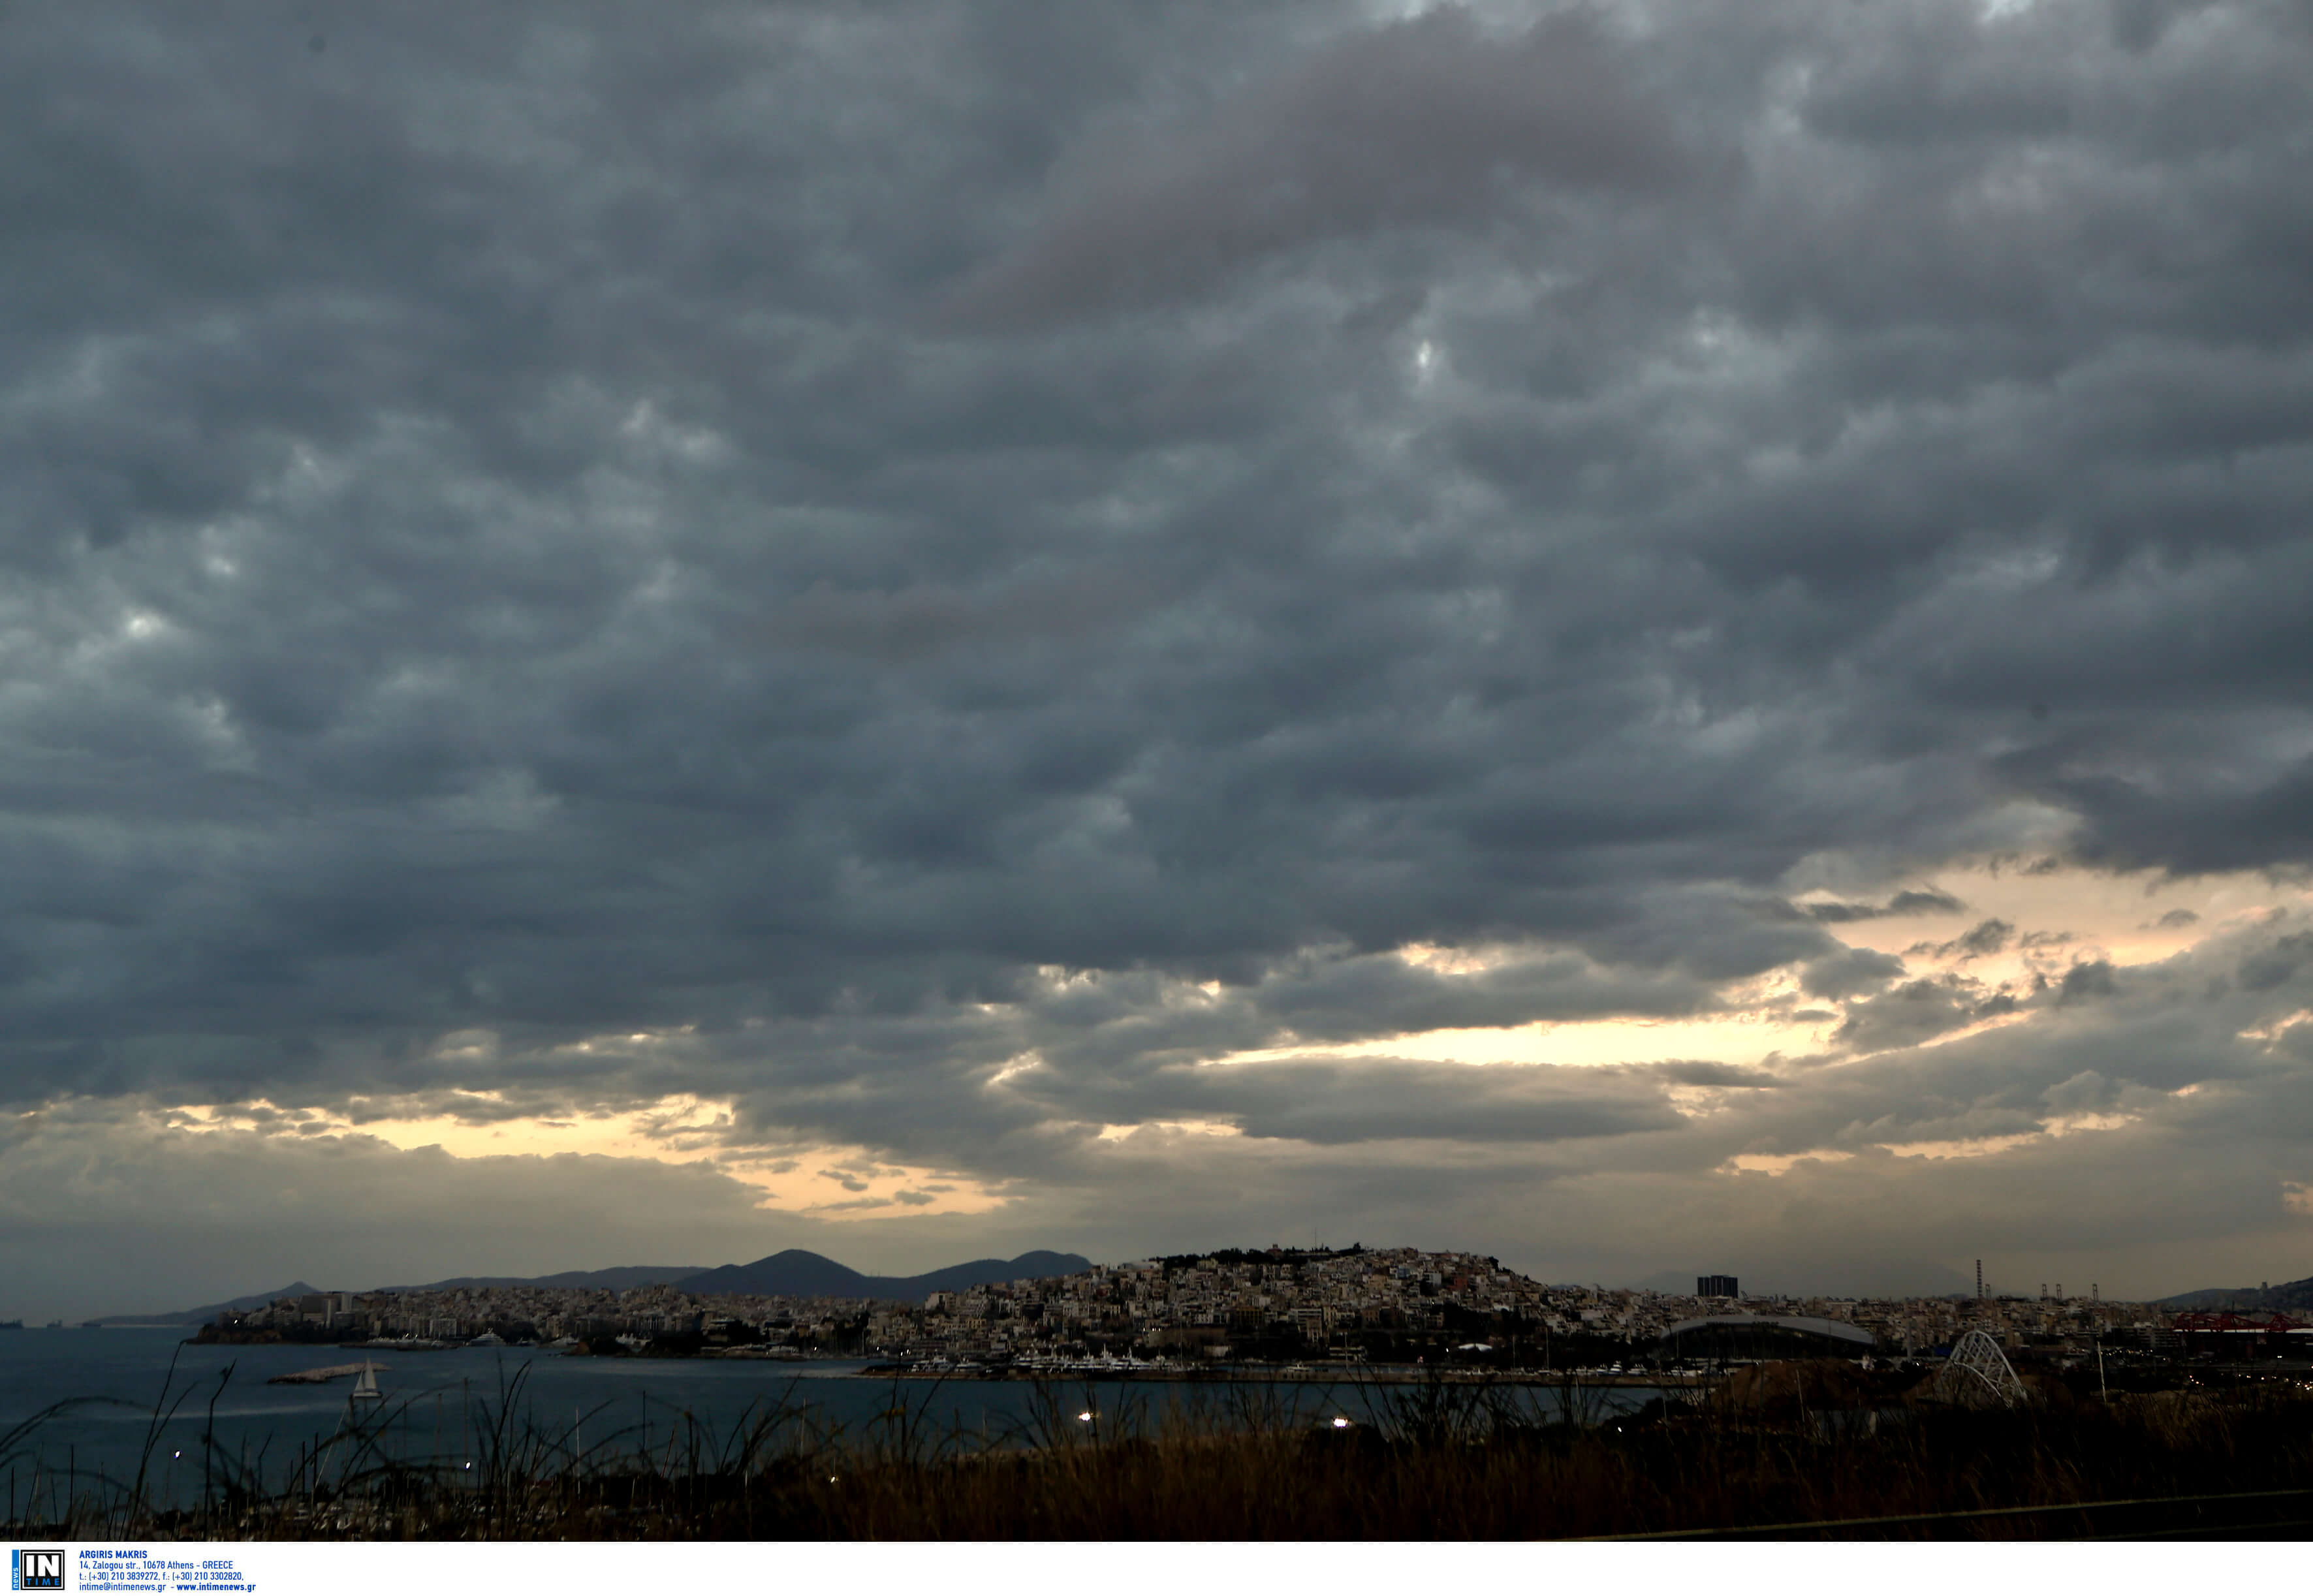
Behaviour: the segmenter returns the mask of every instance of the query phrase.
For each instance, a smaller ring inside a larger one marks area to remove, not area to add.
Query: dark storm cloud
[[[1911,1045],[2016,1008],[2016,998],[2007,994],[1984,995],[1978,984],[1958,978],[1913,980],[1866,1001],[1850,1004],[1834,1039],[1842,1045],[1859,1051],[1875,1051],[1892,1047]]]
[[[1627,1016],[1684,1017],[1710,1012],[1717,1005],[1710,985],[1676,973],[1618,970],[1566,954],[1499,959],[1465,972],[1443,971],[1390,956],[1355,956],[1338,949],[1297,956],[1248,984],[1209,993],[1148,971],[1105,975],[1090,973],[1034,995],[1026,1005],[1015,1051],[1033,1048],[1054,1069],[1098,1076],[1135,1065],[1192,1061],[1235,1050],[1347,1042],[1440,1028],[1497,1028]]]
[[[1473,1067],[1385,1059],[1303,1060],[1283,1065],[1218,1066],[1151,1083],[1151,1106],[1168,1115],[1223,1117],[1249,1137],[1293,1139],[1322,1145],[1395,1140],[1541,1143],[1674,1129],[1682,1123],[1656,1084],[1641,1074],[1542,1067]]]
[[[1910,951],[1926,953],[1935,958],[1969,960],[1997,954],[2007,948],[2015,935],[2016,928],[2010,922],[1992,917],[1981,922],[1960,936],[1939,943],[1923,943]]]
[[[1422,1145],[1360,1144],[1359,1166],[1329,1161],[1325,1149],[1257,1161],[1243,1139],[1163,1138],[1109,1176],[1189,1216],[1183,1233],[1227,1219],[1209,1188],[1244,1182],[1262,1212],[1306,1213],[1336,1232],[1342,1214],[1371,1215],[1416,1235],[1441,1207],[1513,1234],[1518,1208],[1538,1203],[1565,1220],[1535,1245],[1545,1272],[1582,1279],[1732,1252],[1782,1280],[1842,1282],[1842,1289],[1932,1289],[1936,1258],[1965,1267],[1978,1248],[2022,1276],[2022,1258],[2070,1259],[2063,1277],[2104,1278],[2106,1293],[2150,1289],[2161,1278],[2198,1278],[2215,1255],[2247,1259],[2302,1243],[2284,1202],[2287,1182],[2307,1183],[2313,1109],[2302,1024],[2256,1039],[2313,995],[2303,982],[2251,992],[2234,978],[2243,968],[2265,969],[2286,926],[2234,933],[2160,964],[2116,972],[2106,1002],[2051,1010],[2024,1023],[1834,1065],[1821,1060],[1781,1091],[1730,1092],[1681,1128],[1503,1146],[1471,1139],[1447,1170],[1427,1163]],[[1709,1174],[1727,1157],[1828,1152],[1779,1176]],[[1139,1136],[1092,1159],[1129,1159]],[[1624,1080],[1599,1083],[1606,1101],[1632,1089]],[[1905,1264],[1870,1260],[1882,1245]]]
[[[1684,1085],[1768,1089],[1784,1084],[1781,1077],[1762,1070],[1707,1061],[1681,1061],[1652,1065],[1649,1072],[1664,1080]]]
[[[272,1290],[301,1278],[330,1289],[365,1289],[397,1281],[439,1278],[440,1237],[457,1235],[458,1255],[493,1273],[527,1274],[539,1257],[645,1258],[676,1264],[761,1256],[762,1192],[709,1168],[594,1156],[454,1158],[434,1147],[401,1153],[364,1136],[266,1134],[258,1128],[193,1133],[163,1126],[128,1105],[60,1105],[0,1128],[0,1297],[13,1316],[40,1308],[81,1315],[168,1311],[207,1300],[217,1279],[247,1280],[251,1290]],[[844,1242],[819,1235],[811,1221],[786,1215],[782,1233],[831,1250]],[[84,1260],[92,1253],[106,1262],[92,1272]]]
[[[1550,16],[1509,37],[1489,37],[1468,12],[1443,7],[1412,19],[1348,34],[1290,69],[1199,110],[1192,124],[1104,137],[1067,161],[1033,232],[964,287],[946,312],[963,325],[1018,325],[1181,299],[1215,287],[1248,262],[1315,242],[1416,226],[1495,225],[1518,182],[1607,190],[1659,190],[1691,178],[1697,163],[1679,147],[1666,111],[1633,92],[1624,66],[1587,18],[1573,13]]]
[[[1846,902],[1835,899],[1810,902],[1802,906],[1810,917],[1825,923],[1838,924],[1898,916],[1962,913],[1966,908],[1960,900],[1935,889],[1908,889],[1894,894],[1884,905]]]
[[[2046,5],[1992,23],[1971,3],[1668,8],[1643,32],[1610,10],[1491,22],[1450,10],[1394,24],[1303,5],[643,6],[178,9],[92,3],[13,9],[0,60],[0,1085],[12,1101],[149,1092],[163,1101],[444,1102],[461,1086],[558,1114],[691,1091],[735,1101],[742,1128],[1070,1178],[1085,1124],[1200,1115],[1347,1150],[1388,1122],[1679,1160],[1651,1097],[1495,1098],[1519,1077],[1353,1064],[1184,1092],[1189,1065],[1255,1048],[1336,1048],[1422,1029],[1722,1014],[1751,978],[1789,968],[1879,1058],[1990,1016],[1998,994],[1916,981],[1833,934],[1864,916],[1964,913],[1921,881],[1953,855],[2022,849],[2177,872],[2305,864],[2313,294],[2303,269],[2313,35],[2287,4]],[[1938,1068],[2133,1013],[2131,972],[2084,954],[2017,1026],[1924,1050],[1902,1087],[1943,1107],[1851,1104],[1854,1125],[2020,1124],[2028,1102],[1942,1102]],[[1850,853],[1885,866],[1835,903],[1793,907],[1795,868]],[[2225,977],[2238,995],[2295,990],[2278,941]],[[1416,943],[1474,960],[1462,974],[1390,956]],[[1793,1102],[1878,1061],[1812,1070]],[[2007,945],[1983,921],[1950,956]]]
[[[2288,925],[2236,932],[2159,963],[2121,969],[2101,960],[2077,964],[2045,991],[2020,995],[1992,991],[1962,978],[1915,982],[1848,1010],[1856,1048],[1884,1047],[1876,1056],[1808,1071],[1803,1090],[1732,1100],[1729,1115],[1696,1128],[1737,1140],[1738,1150],[1777,1152],[2018,1134],[2067,1115],[2136,1112],[2182,1135],[2191,1124],[2209,1124],[2202,1100],[2263,1102],[2274,1119],[2255,1137],[2262,1144],[2289,1147],[2313,1104],[2300,1062],[2258,1036],[2285,1023],[2313,993],[2313,969],[2288,964]],[[2027,1019],[1930,1046],[1919,1046],[1983,1016],[2023,1013]]]
[[[2278,935],[2269,945],[2258,948],[2239,962],[2238,980],[2246,991],[2259,993],[2286,989],[2313,963],[2313,933],[2291,932]]]
[[[1264,1069],[1174,1072],[1185,1078],[1238,1075],[1248,1112],[1288,1116],[1275,1136],[1214,1136],[1148,1127],[1120,1141],[1047,1137],[1030,1196],[995,1222],[884,1220],[837,1225],[752,1209],[753,1194],[715,1172],[585,1159],[451,1159],[435,1153],[395,1153],[363,1137],[171,1130],[132,1106],[70,1103],[0,1127],[0,1217],[10,1264],[0,1310],[106,1311],[152,1307],[110,1270],[93,1283],[58,1260],[91,1247],[187,1301],[205,1293],[167,1283],[329,1275],[334,1285],[436,1274],[424,1234],[456,1231],[507,1272],[637,1260],[714,1261],[789,1244],[923,1267],[993,1238],[1019,1251],[1039,1236],[1078,1236],[1101,1257],[1240,1240],[1389,1234],[1449,1245],[1465,1230],[1526,1239],[1504,1258],[1557,1278],[1623,1278],[1726,1253],[1797,1289],[1938,1289],[1938,1267],[1962,1268],[1980,1247],[2015,1276],[2102,1278],[2107,1296],[2228,1276],[2301,1240],[2282,1204],[2284,1179],[2305,1184],[2313,1128],[2312,1026],[2281,1027],[2269,1045],[2254,1037],[2313,1002],[2304,970],[2252,987],[2238,974],[2270,970],[2288,925],[2236,932],[2164,964],[2116,973],[2110,1001],[1939,1045],[1811,1071],[1763,1092],[1755,1072],[1675,1064],[1632,1071],[1475,1069],[1385,1061],[1372,1083],[1350,1077],[1350,1060],[1321,1065],[1348,1095],[1336,1115]],[[1491,1138],[1446,1117],[1455,1075],[1547,1142]],[[1650,1082],[1720,1090],[1714,1112],[1662,1129]],[[1965,1159],[1891,1155],[1878,1146],[1970,1137],[2025,1138],[2025,1144]],[[1739,1153],[1798,1154],[1821,1148],[1851,1156],[1730,1179],[1711,1167]],[[2118,1127],[2051,1137],[2042,1128],[2087,1116]],[[1540,1232],[1517,1216],[1540,1209],[1563,1221]],[[475,1212],[498,1216],[486,1237],[471,1230]]]
[[[1807,964],[1802,969],[1802,990],[1809,995],[1838,1001],[1879,990],[1905,970],[1902,959],[1867,949],[1851,949]]]

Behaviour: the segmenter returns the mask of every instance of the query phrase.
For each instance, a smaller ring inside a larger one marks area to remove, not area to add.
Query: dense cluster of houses
[[[2165,1333],[2169,1317],[2155,1307],[2071,1298],[1828,1299],[1755,1295],[1740,1301],[1535,1281],[1483,1255],[1412,1249],[1270,1249],[1101,1265],[1071,1276],[979,1285],[907,1302],[823,1297],[694,1295],[670,1285],[615,1291],[519,1285],[310,1293],[218,1321],[213,1337],[418,1342],[527,1341],[590,1351],[641,1350],[763,1356],[830,1355],[994,1364],[1082,1355],[1194,1361],[1257,1358],[1493,1357],[1529,1364],[1600,1345],[1651,1346],[1675,1323],[1728,1311],[1808,1316],[1856,1325],[1890,1353],[1928,1351],[1983,1328],[2010,1346],[2068,1345],[2135,1334],[2150,1343]]]

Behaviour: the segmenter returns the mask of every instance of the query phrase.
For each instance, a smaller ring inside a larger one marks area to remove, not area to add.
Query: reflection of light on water
[[[831,1360],[807,1366],[668,1360],[567,1357],[521,1351],[484,1358],[453,1351],[432,1355],[398,1378],[382,1423],[360,1422],[359,1432],[406,1460],[434,1458],[462,1467],[509,1383],[524,1378],[517,1420],[561,1437],[575,1409],[589,1413],[606,1403],[638,1436],[644,1414],[655,1431],[664,1415],[687,1412],[717,1434],[780,1406],[807,1410],[816,1422],[855,1426],[892,1401],[888,1381],[855,1378],[865,1360]],[[82,1411],[43,1431],[38,1450],[60,1457],[73,1448],[82,1467],[134,1473],[151,1423],[153,1403],[181,1333],[120,1333],[64,1360],[27,1355],[65,1345],[63,1336],[0,1339],[0,1430],[65,1395],[118,1395],[124,1400]],[[268,1484],[286,1459],[338,1437],[346,1406],[343,1387],[272,1388],[287,1400],[221,1402],[215,1411],[217,1444],[235,1461],[268,1451]],[[209,1422],[206,1403],[226,1364],[235,1364],[233,1390],[313,1364],[312,1346],[183,1346],[171,1391],[192,1396],[156,1435],[153,1458],[169,1463],[171,1451],[194,1451]],[[928,1422],[986,1429],[996,1441],[1033,1431],[1038,1388],[1032,1381],[949,1381],[910,1393],[910,1407],[928,1400]],[[1094,1382],[1078,1422],[1086,1436],[1137,1411],[1152,1426],[1196,1411],[1197,1392],[1190,1384]],[[1345,1431],[1360,1422],[1342,1416],[1344,1380],[1281,1381],[1275,1389],[1299,1406],[1307,1424]],[[178,1470],[168,1490],[196,1498],[201,1485]],[[602,1446],[591,1416],[586,1423],[589,1444]],[[805,1398],[795,1389],[804,1378],[815,1381]]]

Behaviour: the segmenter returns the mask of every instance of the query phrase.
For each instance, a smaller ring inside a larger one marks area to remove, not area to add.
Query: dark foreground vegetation
[[[519,1376],[473,1409],[473,1434],[454,1462],[391,1456],[378,1421],[356,1422],[271,1467],[211,1448],[193,1505],[164,1505],[148,1458],[133,1479],[65,1478],[34,1459],[39,1420],[0,1437],[0,1465],[10,1471],[7,1534],[53,1539],[1461,1539],[1703,1534],[1875,1539],[2192,1536],[2303,1538],[2313,1522],[2313,1391],[2294,1379],[2098,1399],[2050,1385],[2017,1408],[1953,1407],[1875,1387],[1844,1366],[1781,1364],[1617,1415],[1603,1392],[1441,1384],[1310,1395],[1223,1387],[1156,1422],[1145,1405],[1092,1414],[1080,1390],[1038,1388],[1027,1418],[1001,1437],[930,1428],[922,1399],[894,1384],[890,1408],[861,1430],[826,1425],[793,1404],[754,1412],[720,1434],[692,1423],[654,1437],[550,1433],[529,1417]]]

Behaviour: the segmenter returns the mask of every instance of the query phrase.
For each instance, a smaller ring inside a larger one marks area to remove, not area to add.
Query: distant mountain
[[[791,1249],[746,1265],[726,1266],[691,1276],[674,1283],[691,1294],[753,1294],[919,1301],[931,1292],[963,1290],[977,1285],[1073,1274],[1090,1268],[1090,1260],[1078,1255],[1039,1250],[1009,1260],[981,1259],[909,1277],[868,1276],[815,1253]]]
[[[2233,1288],[2211,1288],[2182,1293],[2160,1300],[2159,1305],[2177,1309],[2212,1311],[2216,1310],[2303,1311],[2313,1311],[2313,1276],[2277,1285]]]
[[[2209,1310],[2238,1308],[2247,1305],[2247,1300],[2260,1295],[2258,1288],[2205,1288],[2156,1300],[2153,1305],[2181,1310]]]
[[[669,1283],[699,1274],[699,1266],[628,1266],[595,1271],[568,1271],[540,1277],[460,1277],[421,1285],[379,1288],[396,1291],[437,1290],[531,1285],[557,1288],[627,1290],[638,1286]],[[113,1315],[90,1322],[110,1326],[201,1325],[224,1313],[256,1310],[279,1298],[313,1294],[321,1289],[301,1280],[277,1290],[174,1312]]]
[[[431,1291],[525,1286],[541,1288],[622,1291],[642,1286],[674,1283],[700,1273],[700,1266],[625,1266],[593,1271],[569,1271],[537,1277],[490,1276],[455,1277],[418,1285],[408,1285],[382,1288],[395,1291]]]
[[[300,1280],[273,1292],[251,1294],[221,1302],[170,1313],[137,1315],[127,1314],[108,1316],[90,1322],[109,1326],[128,1326],[202,1325],[224,1313],[244,1311],[259,1308],[280,1297],[311,1294],[319,1289]]]
[[[541,1276],[462,1276],[422,1285],[379,1288],[396,1292],[517,1287],[620,1291],[663,1284],[679,1285],[687,1292],[919,1301],[933,1291],[958,1291],[980,1285],[1067,1275],[1090,1268],[1090,1260],[1075,1254],[1033,1250],[1011,1260],[981,1259],[909,1277],[867,1276],[821,1255],[792,1249],[747,1265],[703,1269],[697,1266],[626,1266],[592,1271],[568,1271]],[[223,1314],[257,1309],[282,1297],[312,1294],[319,1289],[300,1280],[280,1289],[171,1313],[110,1316],[94,1323],[122,1326],[200,1325]]]
[[[935,1291],[963,1291],[977,1285],[1062,1276],[1091,1269],[1092,1260],[1080,1255],[1034,1250],[1008,1261],[991,1259],[976,1260],[911,1277],[877,1279],[876,1285],[905,1287],[917,1298]]]

